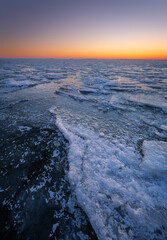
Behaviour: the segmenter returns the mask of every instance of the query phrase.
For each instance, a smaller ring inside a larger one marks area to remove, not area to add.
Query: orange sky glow
[[[44,4],[36,5],[30,0],[29,5],[20,2],[17,6],[13,5],[10,9],[9,0],[2,0],[3,4],[0,3],[2,14],[0,17],[0,58],[103,58],[136,59],[167,59],[167,30],[166,26],[167,18],[165,7],[167,7],[167,2],[163,0],[141,0],[140,3],[130,0],[122,1],[124,0],[84,1],[84,2],[72,0],[70,6],[66,0],[58,1],[51,1],[55,2],[49,5],[46,0],[41,2]]]

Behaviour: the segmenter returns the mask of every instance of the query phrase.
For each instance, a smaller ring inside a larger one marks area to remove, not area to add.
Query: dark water
[[[0,183],[1,188],[0,197],[0,239],[97,239],[95,234],[90,224],[86,215],[78,205],[74,196],[72,195],[70,186],[67,178],[68,166],[67,154],[68,148],[68,142],[56,126],[55,121],[47,109],[54,102],[53,98],[48,96],[47,102],[36,90],[33,94],[30,89],[29,91],[21,93],[18,97],[17,93],[13,96],[16,102],[12,99],[9,100],[7,95],[1,99],[0,143],[0,160],[1,164],[0,169]],[[32,100],[32,95],[36,96]]]
[[[38,60],[0,59],[0,66],[0,206],[0,239],[98,239],[155,239],[165,239],[167,235],[167,218],[166,173],[167,167],[164,160],[167,156],[166,148],[167,134],[167,61],[107,60],[64,60],[44,59]],[[157,155],[160,162],[157,166]]]

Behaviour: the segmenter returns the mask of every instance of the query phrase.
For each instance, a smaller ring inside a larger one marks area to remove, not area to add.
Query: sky
[[[15,58],[150,58],[167,59],[167,0],[27,0],[0,0],[0,57]]]

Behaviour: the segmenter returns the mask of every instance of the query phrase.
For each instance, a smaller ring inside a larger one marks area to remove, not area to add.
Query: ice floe
[[[157,173],[162,172],[166,172],[167,174],[167,142],[159,141],[144,141],[143,144],[143,151],[144,157],[141,165],[142,169],[146,170],[147,171],[153,171]]]
[[[69,161],[69,179],[72,187],[77,197],[78,202],[83,209],[87,214],[94,229],[99,239],[107,240],[112,239],[130,240],[131,239],[154,239],[159,232],[162,240],[165,235],[165,230],[167,227],[167,213],[163,210],[167,205],[167,199],[166,184],[161,177],[157,180],[153,175],[149,175],[141,169],[138,155],[133,147],[129,147],[117,141],[108,141],[103,135],[99,136],[92,130],[86,128],[81,125],[76,125],[70,124],[65,120],[58,116],[56,121],[57,125],[63,133],[65,137],[69,140],[70,146],[68,157]],[[144,168],[144,162],[148,162],[148,166],[154,166],[160,169],[164,167],[166,152],[166,143],[159,143],[152,142],[150,149],[146,140],[144,143],[144,149],[145,156],[142,165]],[[164,163],[158,165],[156,157],[160,149],[162,156],[158,158]],[[154,154],[150,153],[154,147]],[[149,160],[153,160],[152,164]]]

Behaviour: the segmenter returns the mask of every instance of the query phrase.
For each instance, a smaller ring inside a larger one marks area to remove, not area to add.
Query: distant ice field
[[[36,92],[41,92],[41,97],[46,103],[51,95],[54,100],[48,107],[48,111],[53,116],[55,124],[69,143],[68,149],[68,159],[69,167],[67,175],[71,190],[79,205],[86,214],[99,240],[156,240],[163,240],[167,238],[167,60],[114,60],[38,59],[0,59],[0,93],[8,100],[11,95],[18,96],[24,91],[26,100],[26,90],[34,99]],[[25,131],[23,126],[19,131]]]

